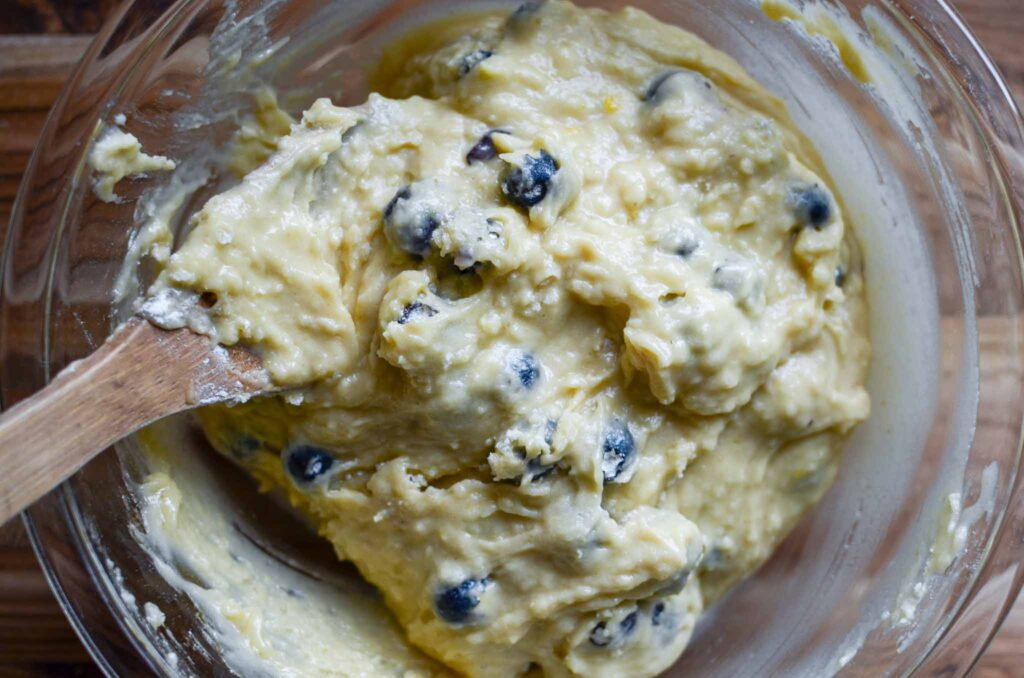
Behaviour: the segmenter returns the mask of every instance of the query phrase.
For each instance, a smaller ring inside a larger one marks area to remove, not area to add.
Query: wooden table
[[[39,129],[68,72],[88,43],[89,36],[58,34],[62,31],[93,28],[98,20],[95,15],[114,6],[110,0],[94,0],[92,9],[70,18],[61,9],[90,3],[56,3],[45,0],[18,0],[19,9],[8,13],[8,0],[3,0],[5,5],[0,14],[0,33],[23,29],[26,25],[49,34],[0,35],[0,225],[6,226],[15,193]],[[33,557],[19,522],[0,527],[0,677],[58,675],[99,676],[54,600]],[[1024,100],[1024,0],[954,0],[970,25],[999,64],[1020,102]],[[1024,677],[1024,601],[1022,597],[973,675],[983,678]]]

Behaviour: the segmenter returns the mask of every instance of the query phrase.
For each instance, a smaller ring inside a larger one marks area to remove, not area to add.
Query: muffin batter
[[[791,125],[783,107],[729,58],[692,35],[630,9],[611,14],[559,2],[527,3],[509,17],[476,17],[429,27],[394,47],[376,75],[377,95],[349,110],[319,99],[239,185],[211,199],[193,219],[193,230],[168,262],[150,294],[204,294],[217,340],[254,346],[285,394],[231,407],[211,407],[198,412],[210,441],[270,488],[280,488],[382,595],[412,643],[456,670],[475,676],[508,676],[539,668],[547,675],[644,676],[666,670],[683,651],[702,608],[756,567],[830,483],[844,437],[870,410],[863,383],[868,357],[860,259],[814,151]]]
[[[114,191],[115,185],[124,178],[136,178],[151,172],[173,170],[176,165],[174,161],[163,156],[146,154],[142,149],[142,145],[135,136],[115,127],[109,127],[101,131],[88,157],[89,165],[95,173],[93,188],[95,195],[104,202],[115,203],[121,200]]]

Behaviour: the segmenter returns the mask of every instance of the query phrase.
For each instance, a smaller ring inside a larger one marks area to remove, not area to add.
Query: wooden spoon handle
[[[232,361],[242,352],[216,348],[210,339],[186,330],[164,331],[140,318],[133,318],[120,328],[95,353],[66,367],[47,387],[0,415],[0,525],[62,482],[102,450],[145,425],[163,417],[205,403],[214,402],[267,390],[267,381],[256,357],[250,357],[241,370]]]

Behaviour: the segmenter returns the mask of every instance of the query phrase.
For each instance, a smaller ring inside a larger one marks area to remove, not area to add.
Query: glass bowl
[[[808,3],[801,18],[781,21],[780,3],[633,0],[655,16],[690,29],[738,59],[756,78],[781,97],[824,157],[865,249],[875,357],[869,381],[874,413],[850,443],[835,485],[762,568],[709,612],[671,675],[962,675],[972,667],[1013,602],[1022,580],[1024,491],[1018,470],[1024,409],[1023,289],[1018,217],[1024,202],[1024,144],[1020,116],[1000,75],[952,7],[940,0],[851,0],[830,5],[830,20]],[[113,296],[133,233],[169,183],[200,176],[179,217],[230,180],[213,160],[264,84],[274,88],[283,107],[295,114],[321,94],[348,105],[365,97],[368,70],[388,41],[418,23],[459,10],[511,8],[510,3],[412,0],[289,1],[143,0],[124,3],[94,40],[51,112],[18,194],[4,254],[0,325],[0,392],[5,408],[42,387],[61,367],[93,350],[128,311]],[[138,488],[150,464],[131,438],[106,452],[26,513],[25,523],[55,595],[98,665],[108,674],[213,675],[254,673],[229,642],[230,630],[202,609],[190,592],[212,585],[154,551],[145,532]],[[289,517],[258,497],[241,475],[211,457],[182,420],[184,457],[201,466],[207,490],[228,498],[231,510],[210,517],[212,528],[240,533],[278,564],[327,587],[351,585],[351,574]],[[85,157],[100,125],[122,112],[147,151],[185,160],[174,175],[121,183],[122,204],[101,203],[92,195]],[[157,604],[166,621],[154,625],[145,603]],[[601,1],[580,3],[610,7],[624,3]],[[369,613],[387,615],[373,600]]]

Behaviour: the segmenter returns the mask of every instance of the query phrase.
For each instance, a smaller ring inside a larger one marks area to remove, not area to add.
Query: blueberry
[[[558,421],[554,419],[548,419],[545,425],[544,442],[550,447],[553,441],[554,434],[557,431]]]
[[[699,241],[695,239],[687,239],[683,238],[674,251],[677,255],[685,259],[689,257],[699,249],[700,245]]]
[[[836,268],[834,280],[835,280],[835,285],[840,288],[844,287],[847,277],[847,272],[845,268],[841,266]]]
[[[693,227],[687,224],[681,224],[674,227],[671,232],[665,234],[661,242],[661,247],[665,251],[676,255],[683,259],[687,259],[700,249],[702,243],[700,238],[695,231]]]
[[[666,81],[673,76],[679,73],[679,71],[673,70],[657,76],[649,85],[644,95],[643,100],[647,102],[656,103],[660,102],[660,90]]]
[[[601,465],[605,482],[623,482],[617,480],[635,455],[635,442],[632,434],[627,424],[621,420],[616,419],[607,428],[602,448],[603,455]]]
[[[492,218],[486,218],[487,227],[487,237],[493,240],[499,240],[502,238],[503,224],[500,220]]]
[[[606,647],[613,644],[619,645],[633,633],[637,623],[637,612],[633,611],[623,618],[616,628],[609,628],[608,622],[604,621],[598,622],[593,628],[589,637],[591,643],[598,647]]]
[[[619,629],[621,634],[625,636],[631,634],[635,627],[637,622],[637,612],[634,611],[627,615],[620,624]]]
[[[533,458],[527,462],[524,475],[530,482],[537,482],[544,479],[554,472],[557,466],[556,464],[544,465],[539,458]]]
[[[411,199],[412,195],[411,186],[405,186],[399,190],[386,206],[383,213],[385,220],[392,218],[395,209],[399,201],[406,201]]]
[[[484,591],[489,583],[489,579],[481,579],[469,578],[458,584],[444,587],[437,592],[434,599],[434,605],[437,615],[446,622],[455,625],[465,624],[473,619],[473,611],[480,603],[480,596]]]
[[[661,623],[663,613],[664,614],[666,607],[664,602],[659,602],[654,605],[651,612],[651,624],[658,627]]]
[[[509,23],[516,24],[522,22],[528,17],[536,13],[543,5],[545,0],[526,0],[515,9],[508,19]]]
[[[526,460],[527,452],[525,447],[517,447],[515,451],[519,458],[525,460],[523,475],[515,479],[518,483],[524,480],[531,482],[538,482],[549,476],[557,470],[559,463],[546,464],[542,462],[539,456]],[[544,425],[544,442],[550,451],[554,434],[557,429],[557,421],[549,418]]]
[[[430,251],[433,234],[442,222],[442,217],[426,200],[422,200],[412,186],[406,186],[399,190],[385,208],[383,214],[385,231],[393,243],[405,252],[420,258],[425,257]]]
[[[287,451],[286,455],[287,459],[286,465],[289,472],[299,483],[311,483],[329,471],[335,463],[334,458],[326,451],[320,448],[308,445],[299,445]]]
[[[530,155],[526,155],[521,166],[510,166],[503,172],[501,180],[501,189],[506,198],[515,205],[525,208],[529,208],[541,202],[547,194],[552,180],[559,169],[559,164],[546,150],[541,149],[536,157]]]
[[[658,105],[667,98],[686,90],[687,84],[702,84],[705,90],[710,90],[714,87],[707,78],[691,71],[679,70],[671,70],[656,77],[649,85],[643,96],[644,101],[654,106]],[[677,76],[685,78],[697,79],[697,83],[687,83],[681,79],[669,84]]]
[[[464,76],[467,74],[480,63],[494,55],[493,52],[485,49],[478,49],[462,57],[458,68],[460,76]]]
[[[516,376],[523,387],[530,389],[537,383],[541,376],[540,365],[533,355],[519,351],[516,351],[509,364],[509,368]]]
[[[595,625],[590,634],[590,642],[594,645],[600,647],[606,647],[613,641],[613,633],[608,630],[606,621],[602,621]]]
[[[432,317],[438,313],[436,309],[419,301],[415,301],[404,307],[397,321],[401,325],[405,324],[411,320],[424,317]]]
[[[791,195],[790,202],[796,216],[801,223],[812,227],[816,230],[821,230],[830,220],[832,212],[830,199],[827,193],[818,184],[797,188]]]
[[[493,141],[493,133],[508,133],[502,129],[493,129],[485,133],[468,152],[466,156],[466,162],[471,165],[477,162],[486,162],[497,157],[498,153]]]

